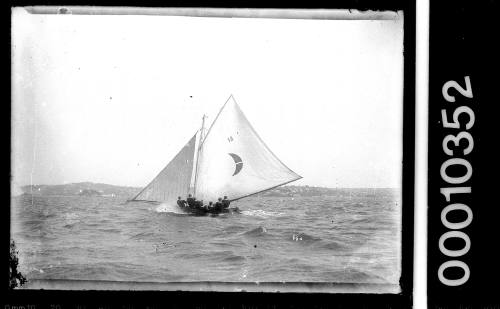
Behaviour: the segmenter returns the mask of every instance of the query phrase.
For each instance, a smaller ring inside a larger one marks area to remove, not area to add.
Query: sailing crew
[[[187,200],[186,198],[187,203],[190,208],[194,208],[195,206],[195,198],[192,197],[192,194],[189,194]]]
[[[179,196],[177,201],[177,205],[182,208],[186,207],[186,201],[181,199],[181,197]]]
[[[224,199],[222,201],[223,208],[225,209],[229,208],[230,202],[227,197],[228,196],[224,196]]]
[[[223,199],[219,197],[217,202],[215,203],[215,207],[214,207],[216,211],[221,211],[223,207],[222,200]]]
[[[300,179],[299,175],[289,169],[266,147],[245,117],[234,98],[230,96],[219,112],[222,117],[216,116],[208,131],[213,135],[204,134],[206,130],[205,125],[206,116],[202,118],[201,128],[186,144],[186,149],[182,148],[179,154],[174,157],[153,181],[138,193],[132,200],[150,200],[161,202],[167,195],[170,204],[174,198],[169,195],[177,193],[183,194],[193,192],[189,197],[185,196],[189,207],[184,209],[195,212],[195,194],[215,203],[217,199],[214,194],[226,193],[231,194],[231,202],[258,192],[262,192],[273,188],[278,183],[283,184]],[[227,136],[229,142],[237,145],[229,148],[218,142],[211,143],[204,142],[208,136],[214,136],[214,139],[225,141]],[[245,139],[241,147],[236,136],[240,133],[248,132],[253,137]],[[269,171],[257,180],[252,173],[253,169]],[[219,169],[223,166],[212,165],[208,162],[227,162],[227,171]],[[259,156],[254,161],[245,159],[253,156]],[[193,184],[187,182],[184,176],[193,180]],[[196,158],[196,167],[191,161]],[[237,193],[230,188],[237,187]],[[231,172],[233,165],[234,160],[234,173]],[[238,183],[233,183],[236,176]],[[221,129],[211,130],[212,127]]]
[[[210,209],[208,204],[204,204],[206,205],[203,205],[203,210],[206,212],[208,212]]]
[[[213,203],[214,202],[210,201],[207,208],[208,208],[208,211],[212,211],[214,207]]]
[[[203,207],[203,202],[202,200],[200,201],[195,200],[194,204],[196,209],[202,209]]]

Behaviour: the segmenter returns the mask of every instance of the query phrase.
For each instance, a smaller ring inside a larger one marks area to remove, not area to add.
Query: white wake
[[[166,203],[161,203],[155,210],[156,212],[165,213],[166,213],[185,214],[187,214],[181,210],[177,205],[168,204]]]
[[[268,211],[264,211],[264,210],[259,209],[257,210],[245,210],[241,212],[243,215],[259,217],[263,218],[272,217],[278,217],[284,215],[284,213]]]

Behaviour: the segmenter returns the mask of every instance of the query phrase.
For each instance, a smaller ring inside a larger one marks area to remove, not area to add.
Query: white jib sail
[[[165,201],[175,203],[178,196],[184,198],[190,187],[191,183],[196,142],[196,133],[190,140],[168,164],[133,200],[156,201]]]
[[[198,164],[196,188],[196,198],[205,202],[216,201],[218,197],[228,196],[231,201],[300,179],[301,177],[283,164],[269,149],[259,137],[246,118],[232,96],[231,96],[221,110],[208,132],[203,142]]]

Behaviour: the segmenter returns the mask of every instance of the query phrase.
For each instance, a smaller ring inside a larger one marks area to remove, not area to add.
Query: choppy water
[[[400,276],[401,252],[401,205],[398,191],[386,189],[340,190],[336,196],[320,197],[251,197],[231,204],[239,207],[243,213],[201,217],[183,214],[175,207],[145,203],[125,203],[120,199],[107,197],[23,196],[12,198],[12,237],[16,242],[19,251],[20,269],[29,279],[75,279],[160,282],[207,281],[255,282],[280,281],[357,283],[384,283],[397,284]]]

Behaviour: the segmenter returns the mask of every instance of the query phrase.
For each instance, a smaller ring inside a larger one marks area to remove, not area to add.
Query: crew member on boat
[[[195,200],[194,204],[196,209],[203,209],[203,200],[200,201],[196,200]]]
[[[210,211],[209,210],[209,204],[204,204],[202,209],[206,212]]]
[[[195,200],[196,202],[195,198],[192,197],[192,194],[189,194],[187,200],[186,198],[187,203],[190,208],[194,208],[195,206]]]
[[[222,201],[223,208],[225,209],[229,208],[230,202],[227,197],[228,196],[224,196],[224,199]]]
[[[214,202],[210,201],[207,208],[208,211],[213,211],[214,205],[213,207],[213,203]]]
[[[182,208],[186,207],[186,201],[181,199],[181,197],[179,196],[177,201],[177,205]]]
[[[217,202],[216,202],[214,207],[216,211],[221,211],[223,206],[222,202],[222,198],[219,197]]]

